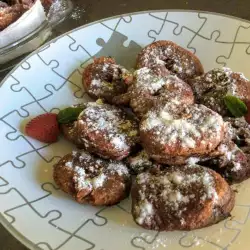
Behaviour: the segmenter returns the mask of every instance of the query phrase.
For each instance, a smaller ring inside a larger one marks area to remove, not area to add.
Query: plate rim
[[[6,81],[18,67],[28,59],[47,46],[55,42],[59,39],[71,33],[76,31],[93,25],[99,23],[121,17],[133,15],[162,12],[182,12],[204,14],[209,14],[214,16],[218,16],[225,17],[230,19],[237,20],[250,24],[250,20],[230,15],[217,12],[213,12],[200,10],[190,9],[158,9],[156,10],[148,10],[140,11],[125,13],[100,19],[80,26],[70,30],[48,41],[28,55],[17,64],[0,82],[0,95],[2,87]],[[22,244],[31,250],[42,250],[37,245],[28,239],[11,224],[8,221],[3,215],[4,214],[0,213],[0,222],[7,231]],[[29,204],[24,204],[27,205]]]

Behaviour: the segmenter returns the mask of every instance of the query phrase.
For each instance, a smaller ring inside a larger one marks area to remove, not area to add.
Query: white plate
[[[102,55],[114,56],[118,62],[129,68],[133,67],[136,55],[142,47],[156,40],[163,39],[173,40],[183,47],[195,52],[207,70],[215,67],[228,66],[234,70],[243,72],[246,76],[250,78],[250,22],[215,14],[191,12],[159,11],[138,13],[115,17],[96,22],[67,33],[45,45],[23,61],[6,77],[0,90],[0,140],[1,144],[0,157],[0,221],[11,233],[31,249],[46,249],[76,250],[92,249],[101,250],[166,249],[180,250],[188,248],[210,250],[216,249],[245,250],[249,249],[250,237],[249,238],[250,226],[249,214],[250,208],[250,181],[246,181],[238,187],[236,206],[233,212],[233,218],[207,228],[190,232],[164,232],[160,233],[144,230],[134,223],[130,214],[130,207],[128,199],[117,206],[104,208],[79,205],[55,187],[52,178],[52,166],[59,158],[72,149],[72,145],[62,139],[57,143],[50,145],[45,145],[25,136],[22,132],[26,121],[35,115],[67,106],[88,99],[83,92],[81,82],[81,74],[83,67],[95,57]]]

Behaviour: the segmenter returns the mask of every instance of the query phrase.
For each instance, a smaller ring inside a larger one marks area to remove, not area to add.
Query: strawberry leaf
[[[69,107],[64,109],[59,112],[57,117],[58,123],[63,124],[69,123],[77,120],[77,119],[79,115],[83,110],[85,108],[81,107]]]
[[[226,106],[230,112],[234,117],[241,117],[248,113],[246,112],[248,111],[247,107],[243,101],[242,101],[238,98],[234,96],[228,95],[224,97],[224,102]]]

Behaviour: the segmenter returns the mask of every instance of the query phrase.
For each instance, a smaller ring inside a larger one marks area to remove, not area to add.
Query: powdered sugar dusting
[[[65,165],[66,167],[71,168],[73,167],[73,163],[71,162],[66,162]]]
[[[129,175],[129,172],[127,167],[122,163],[117,162],[115,163],[112,162],[108,165],[107,170],[114,174],[115,173],[116,173],[120,176],[127,175]]]
[[[111,140],[111,142],[114,146],[115,145],[116,148],[121,150],[123,149],[127,149],[129,148],[125,141],[126,141],[125,138],[126,137],[122,135],[117,137],[116,137]]]
[[[106,185],[106,184],[112,176],[117,175],[124,178],[124,180],[130,178],[130,176],[127,166],[121,162],[106,160],[91,155],[87,152],[82,150],[83,151],[74,151],[74,155],[72,152],[72,161],[67,161],[65,164],[66,167],[74,171],[73,179],[75,186],[78,191],[83,190],[90,192],[96,189],[101,188]]]
[[[196,96],[197,102],[201,103],[205,105],[215,111],[224,116],[228,116],[228,111],[226,106],[223,100],[226,95],[232,95],[244,100],[248,97],[250,91],[249,88],[248,79],[245,78],[243,74],[234,72],[229,68],[217,68],[212,70],[201,76],[197,77],[190,82],[192,86]]]
[[[132,144],[134,144],[136,139],[138,135],[138,126],[136,122],[129,119],[124,112],[120,109],[116,107],[106,104],[88,103],[87,107],[81,114],[78,119],[78,127],[82,127],[85,129],[80,129],[79,140],[84,144],[86,148],[92,146],[96,147],[98,151],[108,150],[109,146],[111,150],[124,151],[129,151]],[[91,134],[93,136],[88,136]]]
[[[202,178],[202,182],[204,187],[205,187],[205,192],[206,192],[202,197],[201,199],[204,200],[209,199],[213,199],[214,203],[215,203],[215,205],[218,200],[218,195],[213,184],[214,184],[214,180],[212,176],[210,176],[212,175],[206,172]]]
[[[88,65],[84,72],[83,78],[85,87],[88,93],[97,98],[101,98],[105,99],[108,103],[113,103],[113,97],[126,93],[128,87],[126,83],[131,80],[132,74],[127,70],[123,66],[115,64],[115,61],[111,58],[105,57],[101,57],[93,62],[92,64]]]
[[[249,79],[241,72],[237,72],[237,73],[240,77],[242,79],[245,81],[249,82]]]
[[[128,163],[130,168],[134,171],[133,172],[137,174],[145,171],[154,167],[156,167],[156,169],[159,165],[151,160],[145,150],[142,150],[137,154],[133,156],[130,156],[127,160]]]
[[[134,72],[134,84],[130,88],[131,99],[130,104],[134,111],[140,115],[147,112],[156,103],[174,103],[175,105],[190,104],[194,102],[193,92],[190,86],[177,77],[169,74],[169,73],[163,75],[156,71],[159,69],[150,69],[145,67],[138,70]]]
[[[138,64],[138,68],[146,67],[151,68],[157,66],[164,66],[170,71],[175,74],[182,79],[193,78],[193,77],[201,74],[202,70],[200,65],[194,57],[194,56],[182,48],[169,41],[158,41],[145,47],[139,55]]]
[[[206,137],[206,144],[215,139],[220,141],[221,133],[223,129],[223,120],[219,115],[215,113],[203,106],[196,105],[184,108],[183,110],[178,109],[173,109],[173,106],[166,105],[164,106],[152,111],[148,112],[145,118],[141,124],[140,129],[146,133],[149,131],[157,136],[151,139],[157,143],[171,145],[178,143],[180,143],[183,148],[196,148],[198,142],[202,141]]]
[[[223,143],[218,147],[219,153],[220,151],[223,155],[221,157],[217,159],[219,165],[223,166],[223,168],[226,171],[225,176],[230,178],[232,179],[236,177],[238,173],[243,170],[243,172],[244,172],[248,165],[248,160],[246,155],[234,142],[230,141],[228,142]]]
[[[102,187],[107,177],[104,173],[101,173],[100,175],[94,178],[93,177],[92,183],[93,181],[93,188],[98,189],[96,188]]]
[[[134,72],[134,76],[136,80],[135,83],[136,88],[142,88],[147,91],[148,90],[150,94],[154,94],[166,84],[166,79],[161,76],[155,74],[151,69],[144,67]]]
[[[137,223],[140,224],[146,223],[150,223],[150,220],[152,220],[152,216],[154,215],[154,209],[152,204],[146,200],[145,200],[141,202],[138,208],[138,211],[139,215],[136,219]]]
[[[154,206],[159,206],[155,204],[162,204],[163,207],[157,209],[165,209],[164,213],[179,219],[180,225],[185,225],[185,212],[188,206],[193,206],[190,204],[196,204],[195,206],[202,203],[207,200],[212,200],[214,206],[218,200],[218,196],[215,185],[215,180],[212,174],[207,170],[197,165],[186,165],[188,166],[174,167],[166,170],[157,174],[151,174],[147,172],[139,174],[137,177],[136,182],[138,186],[138,194],[139,199],[134,208],[134,212],[137,224],[150,226],[154,222],[153,214],[154,216]]]
[[[184,177],[180,174],[176,172],[174,172],[170,177],[170,178],[174,183],[178,185],[181,184],[181,183],[184,179]]]
[[[78,166],[75,166],[74,171],[75,171],[75,175],[74,175],[73,179],[75,182],[78,189],[81,190],[81,189],[90,190],[92,189],[92,185],[91,181],[87,178],[86,177],[86,173],[84,169]]]

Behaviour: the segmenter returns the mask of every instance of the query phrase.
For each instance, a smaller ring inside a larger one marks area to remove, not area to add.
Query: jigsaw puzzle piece
[[[198,32],[205,23],[206,23],[207,19],[206,17],[201,17],[199,12],[198,14],[195,12],[169,12],[167,17],[167,21],[170,21],[178,25],[174,30],[174,34],[179,35],[182,33],[183,29],[187,29],[193,32],[194,34]]]
[[[157,30],[150,30],[148,34],[153,40],[153,41],[160,40],[170,40],[185,48],[189,49],[188,46],[190,42],[193,38],[195,34],[194,33],[194,32],[189,30],[185,28],[181,28],[181,33],[179,34],[175,34],[175,30],[178,29],[179,25],[176,23],[171,22],[167,20],[165,20],[162,26]]]
[[[239,26],[248,27],[250,25],[243,21],[229,17],[218,15],[202,13],[201,13],[199,14],[201,18],[206,18],[207,20],[201,30],[199,31],[199,35],[209,39],[214,31],[217,30],[219,33],[218,41],[231,43],[235,41],[235,37],[237,33]],[[230,26],[230,32],[227,31]]]
[[[78,69],[76,70],[69,76],[68,81],[69,83],[70,81],[70,87],[73,93],[75,98],[83,98],[84,92],[85,94],[85,90],[83,86],[82,79],[82,75],[81,68]],[[82,64],[81,67],[82,67],[82,65],[85,67],[85,64]]]
[[[75,201],[68,195],[59,190],[54,188],[52,184],[48,183],[43,185],[43,189],[51,193],[51,195],[46,197],[47,198],[32,203],[33,208],[40,214],[44,215],[48,213],[48,211],[56,210],[60,210],[60,218],[52,223],[57,227],[61,228],[71,233],[72,233],[78,228],[82,225],[90,221],[96,225],[100,226],[105,225],[106,219],[100,216],[98,216],[98,212],[103,209],[101,207],[97,207],[86,205],[79,204]],[[73,211],[74,216],[71,215]],[[44,205],[47,204],[47,206]]]
[[[38,102],[34,101],[31,103],[29,103],[23,106],[23,109],[25,109],[28,115],[25,118],[21,116],[20,115],[19,113],[14,111],[10,113],[2,119],[10,128],[10,132],[6,133],[6,138],[11,141],[15,141],[16,140],[20,137],[24,137],[26,141],[30,144],[33,149],[36,149],[46,145],[46,144],[27,136],[26,137],[24,133],[26,124],[33,118],[38,115],[41,114],[45,113],[46,111]]]
[[[239,26],[237,33],[236,40],[235,38],[235,43],[249,43],[250,45],[250,26],[244,25],[246,26]]]
[[[132,200],[130,196],[129,198],[127,198],[120,202],[117,206],[121,209],[130,214],[131,214]]]
[[[217,250],[221,250],[226,248],[223,248],[219,245],[216,244],[212,242],[207,241],[206,237],[201,237],[201,238],[192,233],[187,233],[186,235],[181,238],[179,242],[179,247],[180,245],[181,249],[185,249],[187,248],[200,250],[201,249]],[[218,237],[219,239],[219,236]]]
[[[42,242],[37,244],[36,245],[36,246],[43,250],[53,250],[50,245],[44,242]]]
[[[152,235],[144,234],[146,233],[142,233],[138,236],[134,237],[131,241],[131,243],[133,247],[145,250],[154,249],[158,249],[158,245],[156,248],[155,244],[153,247],[153,245],[159,235],[159,233],[156,233],[152,238]]]
[[[76,98],[74,95],[74,90],[76,94],[80,96],[80,95],[83,96],[82,90],[80,89],[75,85],[74,85],[69,81],[65,81],[65,83],[61,88],[57,89],[52,85],[46,85],[45,88],[48,92],[47,96],[43,98],[38,100],[38,101],[42,107],[43,106],[49,112],[55,112],[66,107],[70,106],[74,104],[82,103],[84,99],[80,98]]]
[[[83,29],[79,29],[71,33],[70,36],[75,42],[71,44],[70,49],[77,52],[80,48],[85,51],[91,56],[95,55],[101,48],[96,42],[97,39],[100,38],[102,39],[107,43],[111,36],[113,32],[114,31],[101,24],[102,23],[97,23],[92,25],[91,25]]]
[[[55,42],[51,44],[48,48],[38,52],[38,55],[43,62],[48,66],[49,70],[55,74],[59,77],[66,79],[70,76],[75,69],[79,68],[81,64],[85,61],[90,58],[89,53],[84,49],[82,47],[76,46],[78,44],[74,38],[68,35],[59,39]],[[53,82],[51,82],[54,86]]]
[[[46,196],[48,192],[39,187],[44,183],[53,182],[53,165],[57,162],[57,158],[50,162],[47,162],[43,159],[38,156],[36,151],[33,152],[22,156],[21,155],[20,160],[25,163],[25,167],[17,169],[12,167],[10,163],[3,165],[0,169],[0,176],[4,178],[8,183],[8,185],[0,187],[0,192],[6,192],[10,189],[13,188],[17,190],[24,195],[28,201],[32,201],[40,197]],[[23,184],[25,179],[25,185]]]
[[[245,223],[244,225],[238,223],[234,223],[233,226],[233,228],[237,227],[238,231],[239,231],[237,236],[233,242],[229,244],[228,248],[227,249],[231,250],[244,249],[248,249],[246,248],[245,248],[247,243],[249,242],[249,237],[250,223],[250,219],[248,218]]]
[[[20,206],[21,205],[25,203],[25,202],[22,197],[17,190],[11,188],[4,192],[3,193],[0,187],[0,200],[1,198],[0,207],[0,213],[7,219],[10,224],[13,220],[11,217],[5,215],[5,211],[14,207]]]
[[[82,76],[84,70],[89,64],[94,62],[94,60],[95,56],[94,56],[90,58],[85,61],[81,64],[80,68],[77,69],[80,75]]]
[[[14,140],[9,140],[6,135],[7,135],[12,132],[15,132],[15,129],[9,126],[4,120],[0,120],[0,128],[1,126],[0,135],[1,145],[3,145],[4,149],[5,150],[0,150],[0,167],[6,163],[10,163],[13,167],[18,168],[22,168],[25,166],[25,162],[23,162],[20,158],[21,156],[33,151],[33,149],[29,142],[27,141],[25,137],[21,135]]]
[[[28,103],[34,102],[34,98],[30,95],[28,91],[25,90],[21,91],[14,91],[11,86],[19,85],[19,80],[15,79],[11,74],[5,81],[3,84],[0,89],[1,101],[5,104],[4,107],[1,107],[0,112],[0,118],[4,116],[9,113],[13,112],[14,106],[17,111],[22,117],[26,117],[28,116],[28,112],[27,111],[23,109],[23,106]]]
[[[117,26],[122,19],[122,17],[120,18],[116,18],[101,22],[101,24],[102,24],[108,28],[114,31],[116,30]]]
[[[125,15],[127,16],[122,16],[121,19],[122,20],[127,23],[131,23],[132,19],[132,16],[130,15]]]
[[[137,14],[132,16],[131,18],[132,18],[131,22],[126,22],[123,20],[121,20],[116,29],[117,32],[119,32],[128,38],[124,43],[124,46],[129,47],[129,45],[132,39],[135,43],[136,43],[142,47],[143,47],[153,42],[152,38],[148,36],[148,31],[151,30],[155,29],[155,27],[161,27],[164,21],[160,18],[151,15],[147,13],[143,13],[145,14]],[[162,12],[163,13],[158,13],[158,15],[162,15],[167,14]]]
[[[20,82],[17,84],[13,84],[12,87],[13,91],[20,91],[25,88],[26,88],[35,99],[40,99],[48,95],[47,94],[45,87],[46,84],[52,84],[57,88],[58,88],[63,84],[65,80],[61,77],[53,72],[39,57],[37,54],[32,55],[34,56],[29,57],[26,61],[31,65],[29,69],[24,69],[20,66],[11,74]],[[43,72],[43,74],[41,74],[37,78],[38,72]],[[35,84],[35,87],[30,84]]]
[[[250,78],[250,72],[249,68],[250,60],[250,44],[239,44],[235,43],[233,46],[231,51],[223,55],[229,55],[227,56],[221,56],[218,58],[218,62],[224,66],[228,67],[232,69],[237,72],[243,72],[246,77],[249,78]]]
[[[227,250],[228,249],[234,249],[232,250],[241,249],[245,249],[246,243],[249,242],[250,219],[250,206],[236,206],[237,208],[233,215],[232,220],[226,221],[228,222],[224,225],[229,229],[233,230],[238,233],[237,234],[237,238],[236,236],[231,242],[229,242]]]
[[[78,249],[85,250],[89,250],[93,249],[94,246],[95,245],[82,238],[72,237],[67,240],[67,241],[62,243],[57,249],[64,250],[74,250]]]
[[[132,243],[133,238],[138,237],[142,234],[149,240],[154,239],[157,232],[153,231],[145,230],[136,225],[132,218],[132,216],[118,207],[114,206],[106,209],[99,213],[99,215],[107,219],[107,223],[102,226],[98,226],[94,224],[94,223],[90,221],[75,234],[78,236],[82,237],[96,245],[93,249],[98,250],[100,249],[105,250],[109,250],[112,243],[112,249],[126,250],[132,248]],[[96,238],[98,234],[98,239]]]
[[[237,185],[234,185],[234,189],[235,189],[237,193],[236,194],[236,204],[240,206],[250,206],[250,200],[248,199],[250,191],[250,179],[247,180]]]
[[[250,205],[248,206],[240,205],[236,205],[232,213],[232,217],[231,219],[227,221],[227,226],[230,227],[229,225],[234,223],[235,222],[239,224],[245,224],[248,219],[249,219],[250,211]]]
[[[185,236],[187,234],[184,232],[160,232],[156,234],[154,238],[150,238],[146,235],[142,234],[140,236],[133,239],[132,243],[134,247],[144,250],[149,250],[153,249],[160,250],[168,249],[183,250],[183,246],[179,244],[181,238]]]
[[[4,215],[0,215],[4,217],[14,228],[18,230],[16,226],[18,223],[22,229],[21,231],[23,232],[22,222],[18,221],[21,216],[27,219],[27,214],[31,222],[36,215],[39,217],[39,221],[36,217],[33,222],[28,225],[29,228],[33,227],[33,230],[35,230],[34,223],[38,224],[40,229],[42,228],[40,223],[42,219],[48,218],[51,213],[55,214],[54,218],[50,219],[48,223],[50,225],[51,233],[54,227],[58,231],[63,233],[64,238],[61,237],[60,245],[58,242],[54,242],[57,248],[54,248],[50,241],[48,244],[46,236],[42,239],[47,241],[42,241],[36,242],[36,239],[32,239],[33,243],[40,248],[45,250],[58,249],[71,249],[70,246],[75,246],[76,248],[87,249],[91,249],[92,244],[80,237],[76,239],[73,238],[74,234],[69,232],[62,228],[57,227],[53,222],[56,221],[61,217],[61,211],[57,210],[50,211],[45,214],[41,214],[37,211],[36,211],[32,205],[33,203],[44,199],[52,194],[51,190],[52,186],[54,188],[52,184],[44,184],[44,186],[47,185],[47,190],[48,194],[29,203],[26,198],[16,189],[11,189],[4,193],[0,193],[0,198],[4,194],[3,201],[6,201],[6,203],[0,205],[0,212]],[[26,216],[23,215],[21,211],[17,218],[16,211],[17,209],[19,213],[19,211],[26,210],[23,212]],[[30,208],[27,213],[27,207]],[[27,226],[25,222],[25,230]],[[61,234],[57,233],[57,237]],[[30,213],[33,215],[30,217]]]
[[[8,183],[5,179],[0,176],[0,187],[2,187],[8,185]]]
[[[42,216],[37,213],[31,206],[26,205],[13,210],[8,213],[11,216],[15,218],[15,221],[11,224],[16,230],[21,232],[26,238],[38,246],[40,242],[41,243],[46,243],[46,245],[51,247],[52,249],[56,249],[61,243],[69,238],[69,234],[63,231],[58,229],[53,225],[53,221],[57,220],[60,216],[60,212],[58,210],[50,211],[46,214]],[[37,226],[39,226],[39,231],[37,227]]]
[[[49,162],[53,161],[54,159],[58,161],[61,158],[65,155],[72,152],[72,150],[76,149],[76,147],[71,143],[62,137],[60,137],[60,139],[56,142],[37,149],[38,154],[41,156],[44,161]]]
[[[109,56],[114,57],[117,63],[122,65],[128,69],[134,68],[135,66],[136,58],[138,54],[141,50],[141,48],[136,42],[132,41],[131,40],[127,47],[126,45],[125,47],[124,43],[127,39],[128,38],[124,35],[116,31],[115,30],[112,34],[112,35],[108,41],[106,43],[103,39],[99,38],[98,38],[96,42],[98,45],[102,47],[102,48],[98,53],[94,55],[94,57]]]
[[[24,70],[28,70],[32,67],[31,66],[27,61],[24,61],[21,65],[21,66]]]
[[[228,249],[227,247],[238,238],[240,231],[237,225],[243,225],[247,222],[249,215],[249,207],[245,206],[240,206],[236,205],[232,213],[232,217],[226,220],[214,225],[210,227],[197,230],[190,232],[185,236],[181,239],[180,244],[186,247],[190,247],[194,248],[194,246],[205,247],[210,247],[207,249]]]
[[[164,20],[162,21],[166,20],[168,13],[169,12],[152,12],[154,13],[149,13],[149,15],[160,20]]]
[[[220,34],[218,31],[214,31],[209,39],[206,39],[199,36],[196,36],[192,42],[190,43],[189,48],[193,48],[196,50],[196,54],[201,61],[205,70],[205,71],[212,70],[210,69],[221,67],[219,59],[222,55],[226,55],[229,54],[233,45],[232,43],[218,43],[217,40],[219,38]],[[212,51],[212,53],[208,53],[208,51]]]
[[[186,247],[194,247],[192,246],[206,247],[209,249],[224,249],[228,246],[229,242],[233,241],[237,236],[238,232],[234,230],[232,230],[224,226],[230,219],[226,220],[228,221],[224,221],[209,227],[197,230],[190,232],[184,237],[182,239],[180,244]]]

